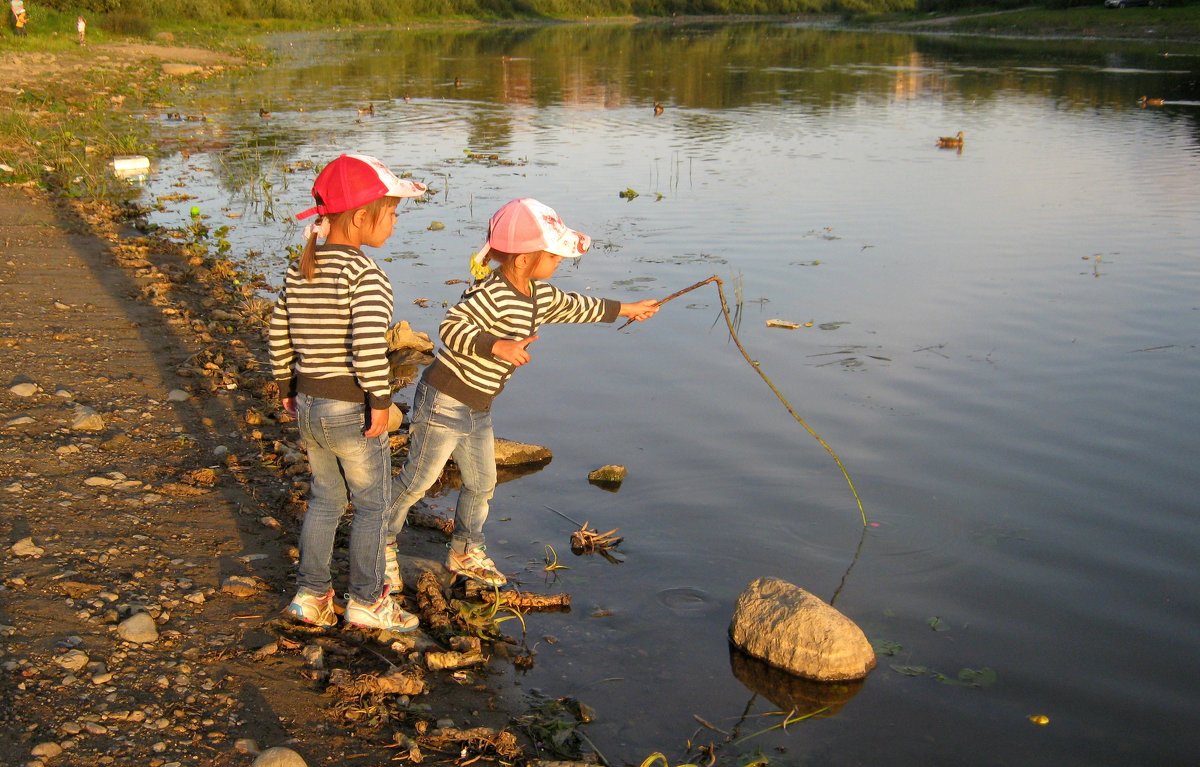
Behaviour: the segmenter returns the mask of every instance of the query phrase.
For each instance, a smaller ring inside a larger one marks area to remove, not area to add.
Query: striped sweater
[[[449,309],[440,327],[442,346],[423,376],[427,384],[477,410],[488,410],[512,374],[514,366],[493,356],[492,349],[497,340],[518,340],[535,334],[542,324],[613,322],[619,314],[621,302],[565,292],[544,281],[530,281],[531,295],[527,296],[516,290],[497,270],[465,292],[459,303]]]
[[[311,283],[302,276],[298,262],[291,265],[273,311],[269,333],[269,351],[273,374],[284,394],[293,395],[298,392],[321,398],[366,403],[379,410],[390,406],[391,396],[386,334],[393,312],[393,299],[390,281],[373,260],[348,244],[318,247],[315,276]]]

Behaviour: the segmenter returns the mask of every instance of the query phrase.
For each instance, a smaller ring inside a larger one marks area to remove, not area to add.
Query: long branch
[[[708,278],[676,292],[660,300],[655,303],[656,308],[680,296],[699,288],[704,285],[714,281],[721,283],[716,274]],[[631,317],[617,329],[622,330],[634,321]]]
[[[723,315],[732,339],[746,361],[764,381],[792,416],[831,456],[841,471],[856,501],[864,528],[869,524],[863,504],[848,472],[840,458],[832,448],[794,409],[762,369],[759,363],[751,358],[737,334],[723,289],[723,282],[716,274],[708,278],[682,290],[676,292],[658,302],[659,306],[677,297],[711,282],[716,282]],[[629,324],[631,320],[621,327]]]

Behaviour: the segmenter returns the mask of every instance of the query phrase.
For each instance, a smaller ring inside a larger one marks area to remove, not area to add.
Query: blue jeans
[[[391,502],[391,455],[386,434],[369,440],[363,436],[366,414],[364,404],[325,399],[299,394],[297,398],[299,429],[305,443],[311,474],[311,489],[300,537],[299,591],[322,596],[331,588],[330,565],[337,527],[349,501],[355,506],[349,545],[350,572],[349,593],[361,602],[374,603],[382,594],[385,566],[385,513]]]
[[[482,530],[496,485],[495,445],[490,411],[475,410],[430,386],[422,380],[418,384],[410,417],[410,440],[407,460],[393,487],[394,500],[389,511],[389,539],[400,533],[410,509],[438,479],[449,458],[453,457],[459,469],[462,484],[456,508],[452,543],[456,549],[480,546],[485,541]]]

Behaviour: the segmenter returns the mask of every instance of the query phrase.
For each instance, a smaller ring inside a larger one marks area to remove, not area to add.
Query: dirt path
[[[197,47],[124,41],[54,52],[34,51],[6,51],[0,54],[0,69],[5,73],[3,88],[10,91],[69,77],[93,70],[123,71],[138,67],[148,60],[161,65],[177,65],[176,74],[184,74],[200,71],[215,73],[225,68],[245,63],[240,59],[225,53]]]
[[[507,724],[482,671],[468,672],[469,685],[447,673],[423,679],[427,695],[388,698],[391,713],[367,727],[334,710],[327,687],[333,667],[356,673],[403,668],[425,677],[413,663],[432,642],[421,634],[401,642],[342,631],[307,633],[278,618],[291,588],[297,511],[293,480],[279,469],[291,425],[274,421],[265,376],[256,368],[262,334],[222,291],[218,266],[112,227],[111,212],[55,205],[42,194],[0,187],[0,300],[7,309],[0,323],[0,576],[0,764],[231,765],[249,765],[253,748],[289,744],[312,764],[377,765],[395,755],[393,734],[412,734],[440,719],[462,726]],[[444,536],[411,529],[404,553],[438,556]],[[147,613],[158,635],[142,643],[122,638],[128,617]],[[231,575],[244,578],[232,594],[222,589]]]

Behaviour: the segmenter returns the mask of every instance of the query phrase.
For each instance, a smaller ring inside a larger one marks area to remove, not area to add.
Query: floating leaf
[[[897,655],[903,648],[899,643],[888,640],[877,640],[874,644],[874,648],[878,654],[893,657]]]
[[[963,668],[958,674],[958,680],[964,684],[974,687],[988,687],[994,684],[997,679],[997,675],[995,671],[989,667],[985,667],[978,669]]]
[[[619,192],[619,197],[627,200],[631,200],[639,196],[638,192],[631,188],[627,188],[626,190]]]
[[[948,628],[939,617],[935,616],[930,618],[929,618],[927,622],[931,629],[935,631],[941,631],[948,630]]]
[[[1028,716],[1029,721],[1036,725],[1043,726],[1048,725],[1050,721],[1049,717],[1043,714],[1034,714]]]
[[[927,667],[906,665],[892,664],[890,668],[900,674],[913,677],[927,675],[928,671]]]

